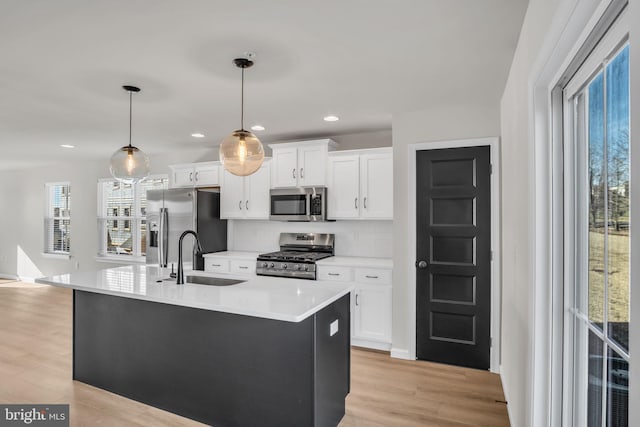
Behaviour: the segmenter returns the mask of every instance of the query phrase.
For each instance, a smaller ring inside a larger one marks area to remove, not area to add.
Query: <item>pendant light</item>
[[[250,67],[254,64],[252,60],[245,58],[237,58],[233,61],[236,66],[242,70],[241,99],[241,126],[239,130],[235,130],[232,134],[224,138],[219,149],[219,158],[225,169],[234,175],[241,176],[251,175],[259,169],[263,162],[264,156],[264,152],[263,147],[259,139],[252,133],[244,129],[244,70]]]
[[[136,147],[131,145],[132,127],[132,94],[141,91],[138,87],[124,85],[123,89],[129,92],[130,103],[129,116],[129,145],[121,148],[112,155],[110,162],[110,170],[113,177],[122,182],[132,184],[144,180],[150,173],[149,160],[146,154]]]

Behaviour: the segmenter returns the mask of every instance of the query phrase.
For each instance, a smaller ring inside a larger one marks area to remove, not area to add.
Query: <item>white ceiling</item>
[[[245,128],[257,122],[267,127],[257,135],[266,142],[391,128],[392,114],[457,104],[498,105],[528,1],[524,0],[216,0],[1,0],[0,29],[0,169],[12,169],[70,159],[106,159],[128,139],[128,95],[120,86],[130,83],[143,89],[133,100],[133,143],[150,154],[214,146],[239,125],[240,73],[231,60],[249,51],[256,52],[255,66],[245,72]],[[341,121],[327,124],[321,118],[329,113],[340,115]],[[198,141],[189,135],[196,131],[207,135]],[[73,150],[61,149],[60,143],[77,145]]]

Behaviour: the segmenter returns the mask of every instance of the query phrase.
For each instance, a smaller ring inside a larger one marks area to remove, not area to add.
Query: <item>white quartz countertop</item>
[[[351,267],[374,268],[393,269],[393,263],[392,259],[388,258],[351,257],[347,256],[334,256],[317,261],[316,264],[322,266],[340,266]]]
[[[293,322],[300,322],[350,292],[354,288],[348,283],[318,281],[261,276],[234,277],[245,282],[229,286],[216,286],[193,284],[176,285],[175,279],[169,279],[170,269],[141,265],[130,266],[83,272],[78,272],[36,279],[40,283],[109,295],[215,311]],[[191,274],[229,279],[233,277],[227,274],[221,275],[199,271],[185,271],[185,277]]]
[[[241,259],[247,259],[256,260],[260,252],[234,251],[219,251],[221,252],[216,252],[204,254],[203,255],[204,258],[212,258],[210,257],[218,258]]]

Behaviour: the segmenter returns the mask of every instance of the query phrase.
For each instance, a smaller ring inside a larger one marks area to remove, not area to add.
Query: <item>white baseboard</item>
[[[376,350],[389,351],[391,347],[391,343],[387,343],[365,340],[359,339],[355,339],[351,338],[351,345],[359,347],[375,349]]]
[[[19,280],[18,276],[13,275],[9,275],[0,273],[0,279],[15,280]]]
[[[510,395],[507,388],[506,384],[507,384],[502,374],[503,370],[501,369],[501,365],[499,365],[499,369],[500,371],[499,373],[505,398],[507,410],[508,415],[510,423],[512,423],[513,418],[511,413],[510,406],[508,403],[510,399]]]
[[[402,349],[392,348],[391,351],[391,357],[401,359],[407,360],[411,360],[408,349]]]
[[[33,277],[27,277],[21,276],[16,279],[19,280],[23,282],[30,283],[36,283],[35,280],[37,278]]]

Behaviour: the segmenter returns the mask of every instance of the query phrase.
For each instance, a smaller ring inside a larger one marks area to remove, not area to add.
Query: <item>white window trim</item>
[[[558,193],[563,185],[562,128],[556,124],[562,123],[562,97],[557,90],[569,67],[611,6],[626,3],[626,0],[611,0],[593,1],[569,0],[561,5],[542,45],[538,59],[531,71],[528,90],[532,108],[529,118],[529,160],[529,203],[534,209],[534,219],[530,224],[528,235],[531,247],[529,264],[532,268],[532,280],[530,322],[532,329],[529,381],[531,402],[528,412],[530,425],[572,425],[566,417],[563,424],[563,415],[568,413],[568,402],[564,395],[563,384],[567,379],[562,372],[563,358],[567,356],[563,349],[564,343],[562,326],[564,322],[563,246],[562,211],[553,208],[558,202]],[[640,418],[640,409],[635,405],[629,405],[629,420]],[[629,402],[633,402],[636,391],[630,388]],[[635,203],[632,193],[632,210]],[[637,160],[632,160],[632,170]],[[631,266],[636,255],[632,255]],[[630,335],[631,348],[633,339]],[[632,267],[632,284],[634,276]]]
[[[70,189],[72,184],[68,181],[60,181],[56,182],[49,182],[45,183],[44,213],[44,220],[58,219],[71,221],[71,216],[65,216],[55,217],[50,215],[51,193],[51,187],[60,186],[66,186]],[[71,251],[48,251],[49,242],[50,238],[48,234],[48,230],[44,229],[44,236],[43,249],[41,254],[44,258],[66,260],[71,259]]]
[[[97,239],[102,244],[98,252],[94,258],[97,262],[120,264],[146,264],[146,256],[137,254],[129,255],[116,255],[107,253],[106,242],[100,234]],[[104,230],[100,227],[100,222],[104,221],[113,220],[113,217],[103,215],[103,183],[116,181],[114,178],[100,178],[97,183],[97,210],[98,232],[100,233]],[[135,197],[139,189],[140,183],[136,183],[134,191],[134,204],[133,208],[134,212],[140,212],[140,204],[139,197]],[[118,216],[116,220],[130,220],[132,225],[146,218],[141,216]],[[169,178],[168,174],[157,174],[149,176],[147,179],[165,179],[169,184]],[[133,238],[135,242],[139,242],[141,238],[141,227],[136,226],[134,228],[135,234]]]

